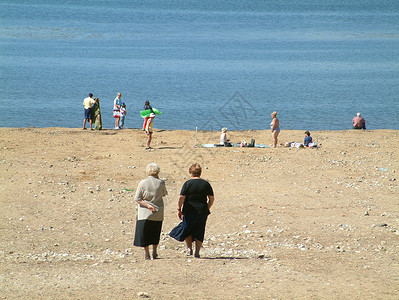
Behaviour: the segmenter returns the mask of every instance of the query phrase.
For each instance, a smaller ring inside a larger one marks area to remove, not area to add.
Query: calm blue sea
[[[82,102],[89,92],[100,98],[104,128],[112,128],[114,124],[112,113],[113,100],[119,90],[122,94],[122,99],[127,105],[126,125],[130,128],[139,128],[142,123],[139,113],[146,99],[164,114],[155,119],[155,128],[217,130],[224,126],[232,130],[261,129],[269,128],[271,111],[278,111],[282,129],[338,130],[351,128],[351,119],[360,111],[367,122],[368,129],[399,129],[399,0],[317,0],[232,1],[188,0],[181,1],[153,0],[138,1],[124,0],[69,1],[49,0],[0,0],[0,127],[81,127],[83,118]]]

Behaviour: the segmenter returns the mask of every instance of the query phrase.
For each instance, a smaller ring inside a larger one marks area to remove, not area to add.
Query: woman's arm
[[[155,212],[156,210],[156,208],[149,203],[143,200],[136,200],[136,201],[140,206],[145,207],[151,211],[151,212]]]
[[[177,206],[178,216],[181,221],[183,214],[182,216],[182,211],[181,211],[183,203],[184,203],[186,196],[184,195],[180,195],[178,202],[178,208]]]
[[[207,196],[209,200],[208,203],[208,210],[209,208],[209,211],[212,206],[214,202],[214,196],[209,195]]]
[[[152,212],[154,212],[156,211],[155,207],[150,204],[147,202],[143,200],[143,191],[141,183],[139,183],[139,185],[136,191],[135,197],[135,201],[142,207],[144,207],[148,209]]]
[[[272,122],[271,131],[273,132],[275,128],[276,126],[277,128],[276,123],[276,118],[273,118]]]

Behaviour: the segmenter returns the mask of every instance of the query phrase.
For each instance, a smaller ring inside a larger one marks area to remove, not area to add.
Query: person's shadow
[[[161,150],[168,149],[182,149],[183,147],[182,146],[176,147],[168,146],[164,146],[166,147],[162,147],[156,148]]]
[[[239,260],[250,259],[247,257],[231,257],[225,256],[211,257],[207,257],[201,256],[201,259],[216,260]]]

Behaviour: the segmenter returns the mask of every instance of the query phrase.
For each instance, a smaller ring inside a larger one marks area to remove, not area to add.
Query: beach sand
[[[137,129],[93,131],[62,128],[0,128],[1,163],[0,242],[0,299],[134,299],[148,297],[152,299],[293,299],[397,299],[399,284],[399,130],[347,131],[311,131],[314,140],[320,144],[320,149],[266,148],[193,148],[195,131],[155,130],[151,151],[145,150],[146,133]],[[215,191],[215,204],[208,219],[204,245],[200,259],[184,256],[184,245],[168,237],[168,233],[179,221],[176,214],[177,201],[181,186],[189,178],[188,167],[196,161],[204,167],[202,177],[210,181]],[[138,182],[146,177],[145,168],[149,162],[157,162],[161,168],[160,177],[165,180],[169,195],[164,199],[166,208],[158,260],[144,261],[144,250],[133,246],[137,208],[133,198]],[[271,144],[270,131],[228,131],[228,137],[234,142],[254,138],[257,143]],[[304,132],[282,130],[278,142],[303,141]],[[218,143],[219,132],[198,132],[198,143]]]

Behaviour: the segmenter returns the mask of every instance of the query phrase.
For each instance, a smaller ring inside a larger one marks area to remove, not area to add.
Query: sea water
[[[104,128],[114,128],[113,101],[118,91],[127,105],[126,128],[139,128],[143,125],[140,113],[146,100],[163,113],[155,119],[155,128],[215,130],[226,127],[232,130],[269,129],[270,113],[277,110],[282,129],[321,130],[339,130],[351,128],[351,120],[359,111],[365,117],[368,129],[399,129],[399,0],[309,1],[292,0],[256,1],[176,1],[152,0],[140,1],[120,0],[75,1],[41,0],[30,1],[0,0],[0,127],[81,127],[83,119],[82,101],[90,92],[100,100]]]

